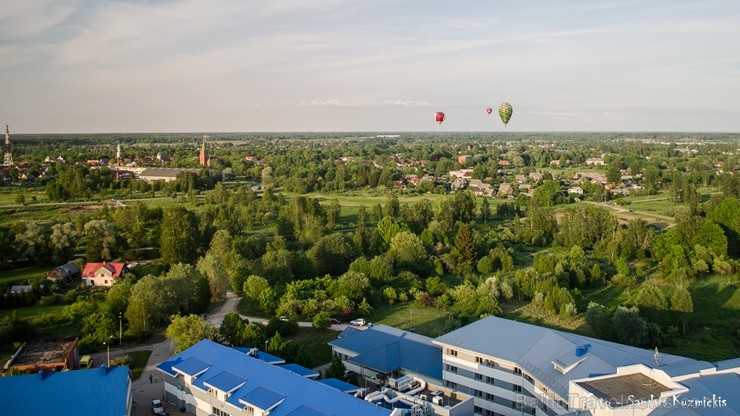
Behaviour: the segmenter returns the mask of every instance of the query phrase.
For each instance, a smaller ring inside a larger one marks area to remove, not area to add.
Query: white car
[[[164,415],[166,414],[163,406],[160,400],[159,399],[155,399],[153,400],[152,401],[152,413],[156,415]]]
[[[362,318],[358,318],[351,321],[350,320],[350,325],[357,326],[365,326],[366,324],[366,320]]]

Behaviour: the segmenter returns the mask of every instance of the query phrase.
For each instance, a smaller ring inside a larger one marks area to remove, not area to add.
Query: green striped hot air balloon
[[[503,102],[499,107],[499,113],[500,117],[504,124],[506,126],[510,119],[512,115],[513,111],[512,106],[507,102]]]

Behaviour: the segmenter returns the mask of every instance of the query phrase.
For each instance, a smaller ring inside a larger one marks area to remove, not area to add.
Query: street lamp
[[[119,346],[122,346],[122,312],[119,312]]]
[[[266,340],[265,343],[265,352],[267,352],[269,341],[270,340]]]
[[[103,344],[106,345],[107,349],[107,367],[110,368],[110,347],[109,342],[104,341]]]
[[[113,339],[113,336],[109,336],[108,340],[103,342],[104,346],[105,344],[107,348],[107,367],[110,368],[110,340]]]

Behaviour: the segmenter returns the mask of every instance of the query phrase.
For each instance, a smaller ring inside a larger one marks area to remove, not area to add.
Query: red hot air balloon
[[[437,124],[441,124],[445,119],[445,114],[442,112],[436,112],[434,116],[434,119]]]
[[[492,112],[494,110],[490,107],[489,106],[486,110],[486,111],[489,116]]]

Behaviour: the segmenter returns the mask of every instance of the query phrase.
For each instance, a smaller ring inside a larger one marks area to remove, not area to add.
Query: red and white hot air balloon
[[[434,115],[434,119],[437,124],[441,124],[445,119],[445,114],[442,112],[436,112]]]
[[[489,116],[493,111],[494,110],[490,107],[486,108],[486,111]]]

